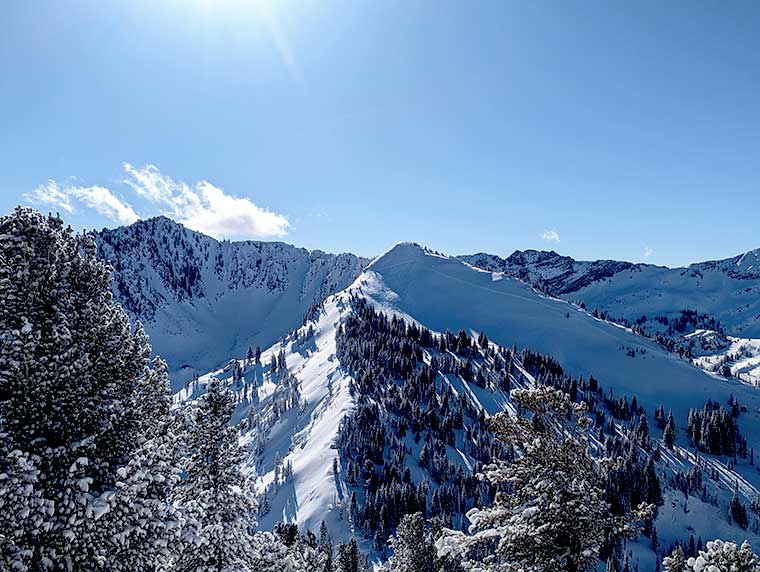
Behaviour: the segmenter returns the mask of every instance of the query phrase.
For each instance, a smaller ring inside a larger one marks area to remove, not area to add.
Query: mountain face
[[[419,511],[440,517],[449,528],[466,526],[465,512],[490,500],[494,492],[472,475],[493,457],[506,454],[486,431],[485,418],[502,410],[515,411],[509,391],[545,382],[589,403],[595,423],[594,446],[600,455],[624,456],[624,466],[610,476],[611,495],[625,502],[658,497],[652,475],[657,475],[663,501],[655,524],[661,547],[696,536],[760,542],[755,524],[744,530],[729,518],[727,508],[735,491],[745,505],[757,498],[760,476],[747,452],[760,444],[760,391],[747,385],[710,375],[626,328],[599,319],[571,303],[544,295],[515,279],[475,267],[405,242],[373,261],[348,288],[327,298],[303,325],[283,336],[258,359],[231,353],[229,364],[185,385],[177,396],[178,402],[197,398],[212,377],[223,379],[237,395],[236,421],[251,453],[247,463],[257,473],[262,529],[283,520],[298,522],[303,529],[317,530],[323,521],[335,541],[363,537],[362,547],[380,558],[387,557],[385,540],[404,513]],[[735,405],[739,438],[736,458],[694,449],[687,427],[693,410],[699,412]],[[671,450],[662,445],[659,409],[674,413],[676,442]],[[657,558],[645,538],[635,547],[633,560],[644,570],[654,569]]]
[[[168,361],[173,381],[180,381],[194,372],[208,371],[228,356],[244,353],[249,346],[268,346],[283,333],[300,325],[307,310],[331,294],[347,287],[359,274],[367,261],[351,254],[336,255],[302,249],[282,243],[249,241],[239,242],[220,241],[190,230],[164,217],[159,217],[112,230],[104,230],[96,234],[99,255],[114,266],[114,295],[133,317],[140,320],[148,333],[155,351]]]
[[[592,283],[615,275],[636,265],[626,262],[610,260],[602,260],[590,262],[577,261],[567,256],[563,256],[553,251],[525,250],[527,251],[516,251],[505,259],[494,255],[483,253],[461,256],[460,259],[474,266],[495,272],[503,272],[510,276],[536,286],[542,290],[557,296],[574,292]]]
[[[589,309],[596,308],[614,318],[622,318],[631,323],[637,322],[652,333],[666,332],[663,323],[654,319],[664,316],[670,320],[680,319],[683,311],[691,311],[704,315],[704,320],[715,319],[728,334],[747,338],[760,337],[760,249],[723,260],[698,263],[682,268],[671,268],[606,260],[592,261],[578,261],[554,252],[536,251],[516,251],[506,259],[483,253],[458,257],[473,266],[520,279],[550,294],[568,300],[583,301]],[[705,324],[695,322],[692,330]]]

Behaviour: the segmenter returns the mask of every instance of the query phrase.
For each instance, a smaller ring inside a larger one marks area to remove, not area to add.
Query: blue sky
[[[733,255],[760,245],[760,3],[627,1],[525,2],[211,0],[28,2],[5,4],[0,24],[0,207],[4,213],[20,202],[58,210],[77,228],[103,227],[163,213],[217,236],[279,239],[310,248],[375,255],[400,240],[414,240],[449,253],[483,251],[507,254],[518,248],[550,248],[580,258],[617,258],[673,265]]]

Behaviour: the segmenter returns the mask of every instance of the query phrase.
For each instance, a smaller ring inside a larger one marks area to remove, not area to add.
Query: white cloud
[[[207,181],[201,181],[191,186],[163,175],[156,166],[148,165],[139,169],[126,162],[123,166],[126,176],[122,182],[153,210],[155,214],[163,214],[194,230],[219,238],[257,238],[285,236],[292,227],[286,216],[259,207],[247,198],[232,196]],[[38,186],[33,192],[24,195],[25,200],[34,205],[47,205],[74,214],[79,207],[89,208],[119,224],[131,224],[141,217],[130,204],[121,199],[110,189],[100,186],[59,186],[55,180],[49,180],[46,184]]]
[[[117,198],[108,188],[97,186],[89,187],[74,187],[67,189],[71,196],[75,197],[86,206],[93,209],[100,214],[122,225],[131,224],[140,218],[131,206]]]
[[[49,206],[61,209],[72,215],[76,210],[74,203],[80,202],[85,206],[94,210],[100,214],[120,224],[129,224],[136,221],[139,217],[132,207],[117,197],[108,189],[100,186],[82,187],[71,186],[59,187],[56,181],[50,179],[46,184],[38,186],[32,193],[25,194],[24,198],[32,204]]]
[[[560,243],[560,236],[558,232],[554,229],[547,229],[541,234],[541,238],[546,241]]]
[[[70,196],[65,190],[60,190],[55,180],[49,180],[43,185],[39,185],[32,193],[28,193],[24,195],[25,200],[32,204],[39,205],[47,205],[53,207],[59,208],[69,213],[73,213],[75,209],[71,203]]]
[[[284,237],[292,226],[286,217],[259,207],[249,199],[226,194],[223,190],[206,181],[202,181],[192,186],[174,180],[161,174],[157,167],[150,165],[138,169],[126,162],[123,167],[128,177],[123,181],[140,196],[162,208],[162,213],[190,228],[218,238],[229,237]]]
[[[650,247],[649,246],[645,246],[643,252],[643,254],[644,258],[648,258],[652,256],[654,254],[654,250]]]

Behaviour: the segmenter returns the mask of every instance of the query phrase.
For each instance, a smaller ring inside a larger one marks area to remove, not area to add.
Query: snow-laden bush
[[[677,548],[670,556],[665,558],[663,562],[665,572],[760,572],[760,560],[746,541],[739,547],[735,543],[718,540],[707,542],[705,549],[699,552],[698,556],[686,559],[681,548]]]

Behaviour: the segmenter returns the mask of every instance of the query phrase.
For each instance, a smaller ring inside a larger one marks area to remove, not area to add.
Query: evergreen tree
[[[290,545],[285,544],[279,536],[270,532],[259,532],[252,536],[253,543],[250,549],[249,559],[250,563],[248,567],[239,567],[234,569],[246,572],[331,572],[325,554],[312,544],[308,538],[298,535],[293,539]]]
[[[133,489],[132,467],[156,452],[149,450],[153,439],[165,424],[168,413],[168,388],[165,368],[158,362],[150,362],[151,349],[139,323],[133,331],[126,313],[114,302],[111,291],[111,269],[97,258],[94,240],[86,235],[76,235],[57,217],[46,217],[33,210],[19,207],[10,215],[0,218],[0,411],[0,429],[4,434],[0,465],[9,468],[9,478],[0,483],[0,506],[17,505],[0,518],[11,520],[0,535],[1,543],[14,545],[0,555],[0,568],[91,570],[93,565],[116,567],[149,556],[166,544],[172,517],[166,488],[147,486],[138,496]],[[25,482],[23,495],[12,491]],[[160,532],[160,522],[165,519],[168,525]],[[142,473],[140,479],[151,480],[151,475]]]
[[[664,428],[663,437],[663,442],[667,448],[672,449],[675,442],[675,423],[672,411],[669,411],[667,421]]]
[[[182,525],[186,519],[174,504],[174,493],[180,481],[181,463],[178,453],[181,436],[175,433],[175,422],[170,414],[171,400],[165,364],[158,359],[152,372],[153,381],[148,381],[140,394],[140,409],[152,415],[153,425],[144,429],[147,440],[136,450],[127,464],[119,469],[115,493],[112,497],[109,511],[96,521],[95,528],[105,546],[110,545],[107,569],[113,572],[131,572],[135,570],[160,570],[169,564],[181,547]]]
[[[664,572],[685,572],[688,570],[687,565],[687,559],[681,546],[677,546],[673,551],[670,556],[664,558],[663,562]]]
[[[9,451],[6,445],[7,435],[0,431],[0,487],[0,570],[27,570],[30,563],[29,542],[35,542],[49,516],[49,503],[44,500],[38,481],[39,472],[33,460],[18,450]]]
[[[731,518],[735,522],[742,528],[746,529],[748,525],[748,519],[746,507],[741,501],[737,493],[735,491],[729,506],[729,514]]]
[[[366,558],[361,552],[355,539],[353,537],[349,542],[339,545],[337,551],[337,556],[335,564],[335,572],[366,572],[367,566]]]
[[[663,563],[665,572],[760,572],[760,559],[753,552],[750,546],[745,541],[739,549],[736,544],[719,540],[708,542],[705,550],[700,550],[698,556],[685,559],[683,551],[679,546],[669,557],[665,558]]]
[[[178,557],[178,570],[191,572],[222,572],[242,570],[251,563],[254,540],[251,530],[255,524],[254,517],[256,506],[250,481],[240,470],[243,453],[238,443],[237,430],[229,424],[235,405],[234,396],[218,379],[212,379],[208,385],[206,394],[182,412],[186,436],[186,474],[177,496],[180,503],[196,520],[195,529],[188,547]]]
[[[390,544],[394,552],[387,564],[387,569],[391,572],[436,572],[436,554],[431,532],[426,525],[425,520],[421,513],[415,513],[403,517],[397,529],[395,538],[390,538]]]

